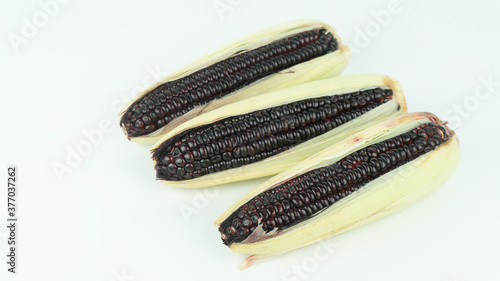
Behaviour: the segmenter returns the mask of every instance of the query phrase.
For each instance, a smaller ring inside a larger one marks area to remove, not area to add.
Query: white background
[[[396,10],[388,8],[390,0],[364,1],[257,1],[253,0],[157,1],[120,1],[72,0],[62,3],[46,0],[1,0],[0,32],[1,152],[2,181],[0,219],[6,221],[6,165],[18,164],[19,185],[18,274],[9,274],[5,263],[7,230],[2,221],[0,229],[0,280],[97,280],[101,281],[212,280],[425,280],[431,281],[500,280],[498,269],[500,207],[498,128],[500,101],[499,3],[494,1],[395,0]],[[156,181],[148,146],[127,141],[118,125],[117,110],[138,90],[208,52],[241,36],[276,23],[303,18],[319,19],[332,24],[353,50],[352,60],[345,73],[382,73],[398,77],[405,91],[410,111],[430,111],[449,121],[461,139],[462,159],[458,170],[442,188],[401,212],[366,226],[326,240],[335,250],[328,252],[316,244],[259,263],[242,272],[236,268],[245,255],[235,254],[223,245],[213,221],[236,200],[264,179],[260,179],[204,190],[186,190],[166,186]],[[98,131],[103,135],[79,158],[71,158],[71,152],[88,143],[87,134]],[[58,164],[67,166],[70,171],[58,176],[53,167]],[[193,207],[195,214],[185,215],[180,210]]]

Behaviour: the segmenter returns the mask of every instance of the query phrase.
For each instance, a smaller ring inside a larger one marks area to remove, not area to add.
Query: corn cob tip
[[[403,111],[407,113],[407,107],[406,98],[403,91],[398,79],[395,78],[390,76],[385,76],[384,79],[384,83],[395,92],[400,93],[400,94],[395,96],[394,98],[400,106]]]

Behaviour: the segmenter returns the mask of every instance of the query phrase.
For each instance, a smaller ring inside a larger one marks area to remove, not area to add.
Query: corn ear
[[[350,136],[364,129],[389,118],[406,113],[406,102],[401,88],[397,80],[387,76],[375,74],[361,74],[332,78],[308,83],[276,91],[230,104],[203,114],[185,122],[165,134],[153,147],[155,164],[158,170],[159,157],[161,150],[172,149],[168,144],[191,130],[205,126],[235,116],[247,114],[268,108],[273,108],[277,106],[314,98],[333,97],[375,88],[392,90],[392,99],[350,121],[311,139],[275,155],[253,163],[230,169],[208,174],[197,178],[185,180],[163,180],[167,185],[189,188],[194,188],[210,186],[249,179],[277,174],[327,147],[334,146]]]
[[[345,69],[350,57],[349,49],[338,36],[334,28],[322,22],[305,20],[300,20],[277,25],[257,32],[235,41],[197,60],[172,74],[150,87],[128,103],[122,110],[120,114],[122,128],[129,139],[136,142],[153,143],[157,141],[167,132],[196,116],[228,104],[276,90],[308,82],[337,76]],[[276,73],[270,74],[250,83],[244,87],[224,96],[203,105],[196,106],[186,113],[175,118],[156,130],[145,135],[137,136],[132,136],[124,124],[125,114],[134,108],[131,108],[163,84],[184,78],[224,60],[230,58],[302,32],[316,29],[324,29],[331,33],[337,41],[338,46],[336,51],[297,64]]]
[[[250,200],[258,195],[308,172],[334,164],[360,150],[398,136],[419,126],[427,126],[431,124],[437,124],[446,131],[447,138],[444,142],[431,151],[421,155],[406,163],[370,181],[366,184],[323,210],[294,225],[287,228],[263,231],[261,219],[254,231],[244,240],[239,242],[229,243],[229,247],[235,252],[247,253],[251,255],[242,262],[241,269],[245,268],[257,261],[264,258],[318,242],[331,236],[363,225],[395,212],[416,201],[440,186],[452,175],[458,164],[460,156],[459,143],[456,134],[435,116],[429,113],[416,113],[396,117],[380,123],[338,143],[268,180],[244,196],[216,220],[215,225],[220,229],[222,224]],[[222,233],[223,240],[227,241],[227,235]]]

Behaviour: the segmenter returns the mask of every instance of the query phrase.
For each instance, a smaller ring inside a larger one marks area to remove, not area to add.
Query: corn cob
[[[402,91],[398,83],[394,79],[381,75],[353,75],[312,82],[236,102],[196,117],[168,132],[152,149],[158,178],[170,185],[192,188],[201,187],[276,174],[292,166],[296,163],[325,148],[338,142],[352,134],[383,120],[406,112],[406,105]]]
[[[332,27],[320,22],[296,21],[269,28],[243,38],[191,64],[168,77],[142,93],[128,104],[122,111],[120,123],[126,136],[133,141],[153,143],[159,139],[163,133],[201,113],[248,97],[306,82],[335,76],[341,73],[349,59],[348,47],[344,45]]]
[[[241,268],[245,268],[260,259],[307,245],[372,221],[401,209],[427,194],[445,182],[455,169],[459,161],[459,151],[458,140],[454,132],[435,116],[427,112],[400,116],[372,127],[350,138],[335,146],[329,148],[288,170],[270,179],[249,193],[238,201],[216,221],[224,243],[234,251],[253,254],[242,262]]]

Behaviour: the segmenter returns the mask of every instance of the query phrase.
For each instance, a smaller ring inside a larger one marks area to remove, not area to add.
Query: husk
[[[311,218],[288,229],[270,234],[257,234],[239,243],[234,243],[229,246],[233,251],[251,254],[242,264],[240,268],[244,268],[263,258],[288,251],[314,243],[336,234],[355,228],[395,212],[411,204],[443,184],[451,175],[457,167],[460,156],[458,139],[454,133],[448,129],[451,137],[447,142],[441,145],[436,149],[372,181],[360,189]],[[395,136],[405,132],[421,124],[432,122],[441,123],[437,117],[428,113],[417,113],[397,117],[366,130],[344,141],[340,144],[329,148],[302,162],[265,182],[239,200],[214,222],[217,227],[237,209],[255,196],[289,179],[308,171],[334,163],[349,154],[362,148]]]
[[[237,40],[197,60],[173,73],[138,95],[125,106],[120,113],[120,118],[129,109],[132,104],[162,84],[171,81],[184,77],[213,64],[230,57],[237,53],[248,51],[303,31],[319,28],[324,28],[332,32],[338,43],[338,50],[328,54],[296,65],[256,81],[220,99],[215,100],[203,106],[197,107],[188,113],[173,120],[162,128],[148,135],[137,137],[130,137],[129,139],[136,142],[153,143],[157,141],[167,132],[190,119],[201,114],[231,103],[272,91],[308,82],[337,76],[344,70],[350,58],[349,47],[343,43],[333,27],[319,21],[301,20],[277,25],[254,33]]]
[[[222,171],[185,181],[164,181],[167,185],[189,188],[197,188],[222,184],[277,174],[293,166],[297,163],[322,150],[337,143],[362,130],[392,117],[406,113],[407,109],[403,92],[397,80],[387,76],[375,74],[359,74],[327,79],[308,83],[266,94],[230,104],[192,119],[180,125],[169,132],[158,142],[154,145],[153,150],[157,148],[165,141],[186,130],[214,122],[232,116],[239,115],[296,101],[329,95],[338,95],[376,87],[393,89],[393,99],[359,117],[344,124],[324,134],[307,141],[288,150],[263,160],[237,168]]]

